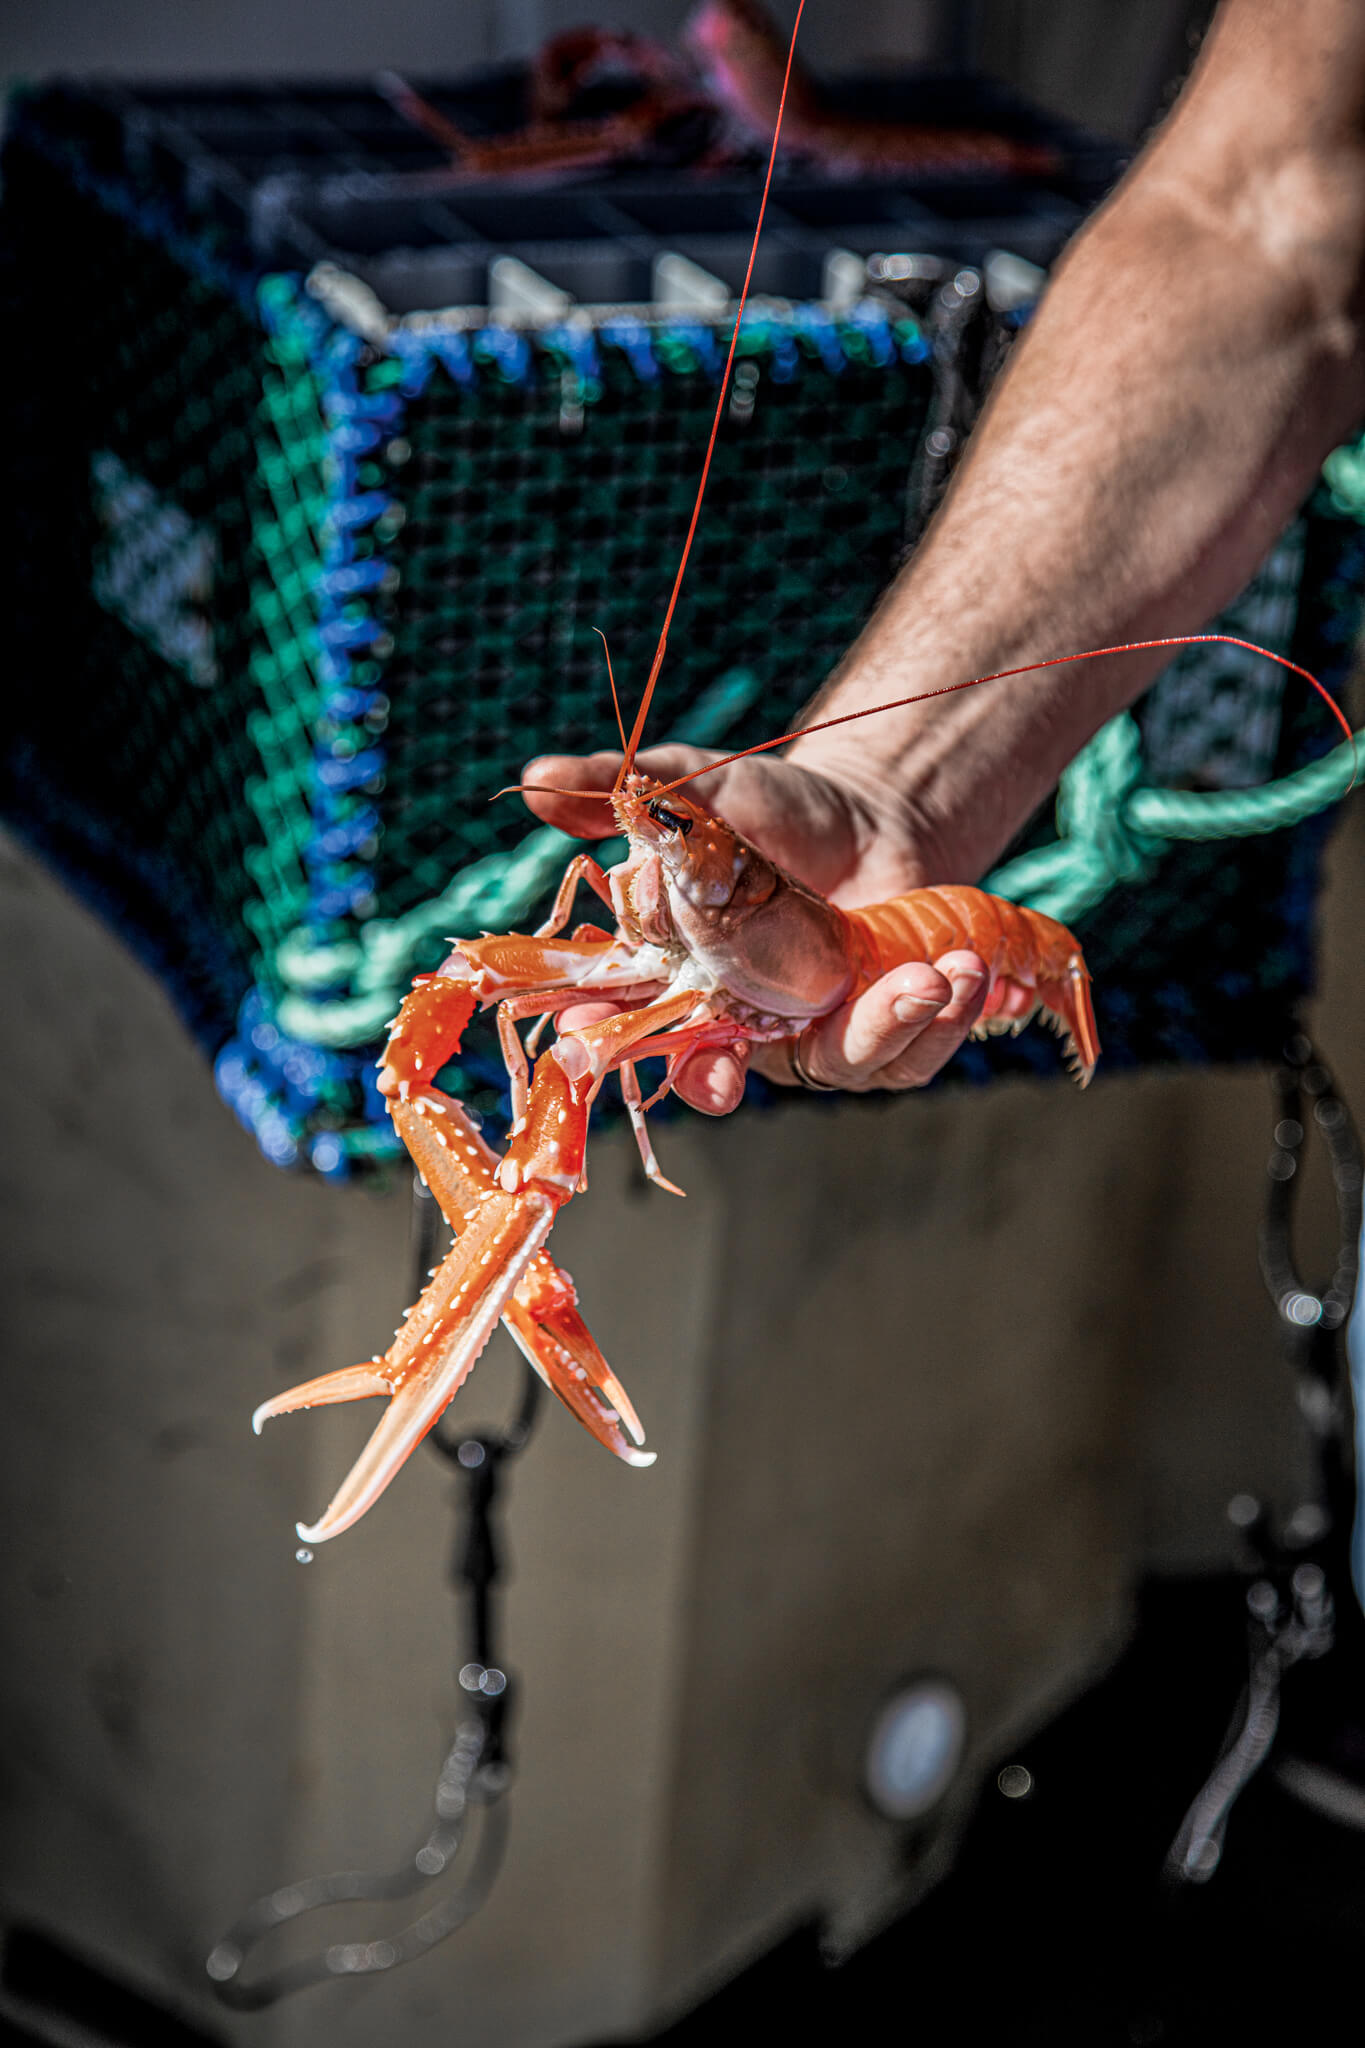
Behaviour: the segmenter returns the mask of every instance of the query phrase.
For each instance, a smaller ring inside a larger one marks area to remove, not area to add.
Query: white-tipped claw
[[[393,1392],[392,1383],[371,1365],[358,1365],[321,1376],[269,1399],[258,1406],[251,1417],[253,1432],[259,1436],[265,1420],[293,1411],[376,1396],[388,1396]]]
[[[645,1443],[645,1433],[631,1401],[616,1375],[610,1372],[602,1372],[598,1382],[602,1391],[617,1410],[620,1419],[629,1434],[637,1445]],[[653,1453],[646,1462],[653,1462]]]
[[[554,1213],[547,1203],[539,1203],[516,1217],[516,1231],[501,1233],[520,1237],[496,1276],[464,1319],[425,1353],[394,1390],[390,1404],[319,1522],[299,1531],[306,1543],[326,1542],[350,1527],[372,1506],[460,1388],[482,1352],[524,1270],[548,1236]],[[469,1240],[461,1239],[455,1257]]]

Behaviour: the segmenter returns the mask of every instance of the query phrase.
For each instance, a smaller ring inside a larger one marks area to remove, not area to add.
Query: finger
[[[802,1063],[812,1077],[839,1085],[873,1084],[880,1071],[902,1055],[951,1006],[955,991],[949,975],[930,963],[912,963],[887,975],[850,1006],[846,1016],[833,1018],[803,1043]],[[834,1080],[840,1071],[848,1076],[843,1082]]]
[[[601,751],[588,755],[545,755],[530,760],[522,771],[522,782],[546,791],[544,795],[524,789],[525,802],[536,816],[577,837],[597,839],[614,835],[616,822],[605,802],[617,779],[623,756],[617,751]],[[714,751],[673,743],[646,750],[638,758],[638,767],[664,782],[702,768],[718,757]],[[604,799],[552,794],[556,788],[567,790],[602,790]]]
[[[925,1086],[960,1048],[983,1011],[990,988],[989,972],[980,957],[966,952],[942,956],[936,965],[952,985],[952,999],[921,1033],[876,1076],[874,1086],[897,1089]]]
[[[801,1036],[801,1064],[811,1079],[830,1087],[855,1091],[881,1084],[876,1077],[914,1042],[953,1001],[952,982],[932,965],[912,962],[880,978],[864,995],[808,1028]],[[781,1054],[787,1072],[774,1071],[774,1078],[793,1080],[788,1054]],[[765,1059],[761,1071],[772,1071]]]
[[[522,770],[522,783],[531,783],[546,794],[523,792],[526,804],[538,818],[574,836],[592,839],[607,837],[614,831],[614,820],[606,800],[620,767],[620,753],[601,752],[586,756],[550,755],[535,757]],[[553,794],[556,788],[603,791],[603,800]]]
[[[990,984],[986,965],[976,954],[954,951],[933,964],[911,963],[883,977],[859,998],[807,1029],[801,1040],[801,1062],[810,1079],[850,1092],[922,1086],[958,1047],[980,1013]],[[789,1054],[781,1053],[785,1073],[763,1059],[758,1068],[771,1078],[792,1080]]]
[[[574,1030],[602,1021],[619,1013],[626,1005],[611,1001],[586,1001],[570,1006],[558,1013],[556,1020],[557,1031]]]
[[[983,1011],[983,1016],[998,1016],[1003,1019],[1014,1020],[1028,1017],[1036,1007],[1038,999],[1036,991],[1008,978],[1002,978],[994,986]]]
[[[731,1049],[705,1049],[692,1054],[681,1064],[674,1082],[674,1091],[692,1107],[708,1115],[719,1116],[732,1112],[743,1098],[749,1050],[747,1044]]]

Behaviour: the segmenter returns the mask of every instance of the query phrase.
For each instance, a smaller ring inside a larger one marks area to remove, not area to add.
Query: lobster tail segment
[[[997,979],[1013,989],[1017,1000],[1026,1003],[1030,991],[1043,1018],[1063,1040],[1064,1055],[1080,1087],[1088,1086],[1101,1052],[1091,996],[1091,980],[1078,939],[1064,924],[1040,911],[974,890],[953,888],[939,892],[962,905],[965,942],[987,958]],[[1028,1019],[1016,1009],[1013,1029],[1019,1029]],[[1000,1028],[992,1018],[986,1029]]]
[[[1067,927],[1045,913],[966,885],[948,884],[917,889],[883,903],[863,906],[845,912],[865,961],[861,986],[911,960],[935,962],[959,948],[976,952],[987,965],[992,978],[991,994],[973,1035],[984,1036],[1020,1031],[1039,1011],[1065,1041],[1065,1052],[1082,1087],[1088,1084],[1101,1052],[1090,993],[1090,978],[1079,941]]]

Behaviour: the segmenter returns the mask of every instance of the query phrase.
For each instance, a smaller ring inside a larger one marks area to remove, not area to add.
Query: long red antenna
[[[743,315],[750,286],[771,185],[799,31],[805,0],[798,1],[758,217],[721,382],[712,426],[687,535],[642,699],[626,747],[622,767],[615,786],[618,790],[630,773],[665,655],[667,639],[697,528],[725,403]]]
[[[669,783],[654,794],[662,796],[699,777],[804,736],[837,727],[874,714],[955,693],[982,684],[1048,668],[1133,651],[1214,643],[1241,648],[1274,662],[1305,680],[1322,698],[1350,744],[1356,765],[1352,776],[1352,788],[1359,773],[1356,739],[1348,719],[1322,684],[1307,669],[1284,656],[1233,635],[1211,632],[1149,639],[1048,658],[818,721],[730,754]]]
[[[614,712],[623,748],[626,746],[626,736],[608,643],[605,633],[600,627],[591,628],[602,641],[606,660]]]

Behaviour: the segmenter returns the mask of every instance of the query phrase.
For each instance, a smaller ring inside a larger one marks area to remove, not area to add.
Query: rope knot
[[[1061,776],[1056,814],[1059,834],[1096,880],[1103,879],[1105,893],[1114,884],[1142,882],[1153,872],[1161,851],[1159,842],[1136,829],[1130,818],[1130,800],[1144,780],[1140,733],[1136,721],[1124,711],[1102,727]]]

